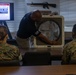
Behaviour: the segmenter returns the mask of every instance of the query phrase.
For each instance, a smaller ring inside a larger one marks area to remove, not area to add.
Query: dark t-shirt
[[[25,14],[25,15],[22,19],[20,23],[19,28],[17,34],[17,36],[24,39],[30,37],[32,35],[37,36],[42,32],[38,31],[38,30],[35,25],[35,21],[33,21],[30,17],[31,13],[29,13]]]

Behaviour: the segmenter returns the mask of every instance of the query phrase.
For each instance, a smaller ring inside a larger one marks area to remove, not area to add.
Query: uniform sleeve
[[[18,47],[14,46],[13,45],[13,50],[11,51],[12,53],[13,59],[20,60],[22,60],[22,56],[21,55]]]
[[[18,60],[22,60],[22,56],[18,48],[16,52],[18,59]]]
[[[41,32],[37,30],[34,34],[34,36],[38,36]]]
[[[68,64],[70,60],[70,51],[68,46],[66,46],[68,45],[64,46],[62,59],[62,64]]]

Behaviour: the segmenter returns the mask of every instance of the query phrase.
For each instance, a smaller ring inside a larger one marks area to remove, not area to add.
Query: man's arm
[[[46,43],[50,45],[52,45],[59,44],[55,41],[52,41],[50,40],[45,36],[41,33],[37,36],[39,38]]]

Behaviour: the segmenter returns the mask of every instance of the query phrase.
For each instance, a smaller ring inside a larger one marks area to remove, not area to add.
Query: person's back
[[[4,61],[15,60],[20,60],[21,55],[20,54],[19,50],[16,46],[12,45],[6,43],[8,36],[7,32],[7,28],[5,26],[1,26],[0,24],[0,61]]]
[[[72,34],[73,40],[65,45],[63,50],[62,63],[63,64],[76,64],[76,24],[75,24],[72,30]]]
[[[34,29],[36,29],[35,25],[35,21],[32,20],[30,16],[31,16],[31,12],[30,12],[26,14],[25,15],[20,22],[19,28],[17,32],[17,36],[20,38],[25,39],[29,38],[32,34],[33,35],[36,30]]]
[[[25,49],[30,47],[29,40],[29,39],[32,35],[37,36],[41,33],[38,29],[37,27],[36,29],[35,23],[40,20],[42,16],[39,10],[34,11],[30,12],[29,12],[25,14],[23,18],[22,18],[20,22],[18,32],[17,30],[17,35],[16,40],[20,48],[21,48]]]
[[[16,46],[10,45],[6,43],[4,44],[0,44],[0,60],[19,60],[19,56],[20,54],[18,48]]]

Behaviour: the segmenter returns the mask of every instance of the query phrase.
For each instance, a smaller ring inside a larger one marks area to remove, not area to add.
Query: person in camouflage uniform
[[[75,63],[76,65],[76,24],[73,26],[72,33],[73,40],[65,45],[63,49],[62,64],[68,64]]]
[[[8,60],[6,61],[11,60],[21,60],[21,56],[19,50],[16,46],[12,45],[6,43],[8,36],[7,32],[7,28],[5,26],[1,25],[0,26],[0,61],[4,61]]]

